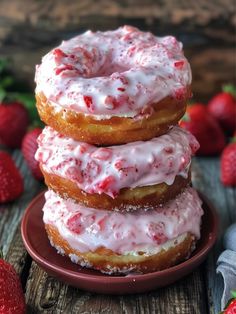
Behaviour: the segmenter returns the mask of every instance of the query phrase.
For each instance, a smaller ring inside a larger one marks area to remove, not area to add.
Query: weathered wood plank
[[[196,99],[205,100],[216,91],[220,89],[223,83],[236,82],[236,75],[235,66],[236,62],[235,41],[235,33],[236,17],[234,1],[230,0],[205,1],[201,0],[197,2],[193,0],[187,1],[175,1],[171,0],[158,2],[153,0],[143,1],[128,0],[124,1],[107,0],[95,1],[91,0],[69,1],[41,0],[43,1],[29,0],[22,2],[15,0],[0,0],[0,57],[6,56],[13,59],[12,70],[19,79],[24,79],[33,90],[34,86],[34,65],[40,62],[41,56],[62,40],[73,36],[88,29],[99,30],[113,29],[124,24],[129,24],[139,27],[144,30],[149,30],[159,35],[173,34],[183,41],[186,54],[190,61],[193,71],[193,90]]]
[[[207,307],[205,294],[204,279],[200,268],[191,275],[168,287],[164,288],[145,294],[118,296],[102,295],[85,292],[75,288],[69,287],[49,276],[33,262],[32,265],[26,288],[26,297],[29,313],[78,313],[82,314],[95,313],[125,313],[130,314],[143,313],[147,314],[152,313],[187,314],[191,313],[202,314],[207,313]]]
[[[32,261],[31,257],[28,254],[25,248],[21,237],[20,226],[21,225],[19,225],[14,235],[11,243],[5,258],[11,265],[13,265],[16,271],[19,275],[20,276],[23,289],[24,289],[28,278],[28,275],[29,271]]]
[[[208,311],[208,305],[210,313],[218,313],[220,309],[220,301],[222,290],[222,282],[220,276],[216,275],[215,270],[216,266],[215,262],[219,254],[222,250],[222,242],[220,238],[205,264],[191,275],[174,284],[169,287],[145,294],[128,296],[109,296],[92,294],[70,287],[50,277],[33,262],[30,271],[26,286],[26,297],[30,313],[126,313],[207,313]],[[1,206],[0,232],[1,236],[0,240],[3,245],[7,260],[13,264],[19,274],[28,273],[28,269],[30,262],[24,249],[20,238],[19,221],[26,205],[41,185],[33,179],[29,172],[18,151],[13,154],[17,164],[24,174],[25,180],[25,193],[19,201],[8,206]],[[199,158],[194,160],[193,165],[193,177],[194,185],[198,187],[215,204],[221,218],[221,228],[220,235],[230,223],[236,219],[235,206],[236,194],[235,189],[224,189],[219,181],[219,163],[218,159],[212,158]],[[207,286],[208,292],[207,297],[205,294],[205,285]]]
[[[236,202],[236,189],[230,188],[226,188],[220,183],[219,174],[220,170],[218,158],[198,158],[193,161],[193,181],[195,186],[207,196],[210,201],[214,204],[218,212],[220,220],[220,224],[218,240],[212,252],[208,257],[205,270],[205,275],[207,280],[208,300],[210,313],[220,313],[220,302],[223,291],[223,282],[221,276],[216,274],[216,262],[220,253],[223,251],[222,240],[223,233],[230,224],[236,221],[236,214],[235,210]]]
[[[145,18],[149,19],[154,17],[165,23],[170,22],[174,24],[180,24],[184,19],[192,24],[196,23],[200,25],[205,25],[212,21],[221,18],[231,25],[235,26],[235,5],[233,0],[221,0],[209,1],[199,0],[197,3],[193,0],[177,2],[173,0],[168,0],[164,2],[160,1],[150,0],[144,2],[141,0],[131,0],[117,1],[113,0],[109,1],[105,0],[96,1],[92,0],[85,0],[77,1],[69,0],[65,2],[60,2],[53,0],[45,0],[39,1],[25,0],[23,3],[16,0],[6,1],[8,0],[1,0],[1,15],[11,19],[16,24],[19,22],[28,22],[34,25],[40,24],[42,29],[48,29],[48,20],[51,19],[50,23],[54,28],[59,26],[63,29],[67,25],[77,24],[80,17],[95,16],[99,14],[104,17],[128,17]],[[170,18],[166,22],[166,16]]]

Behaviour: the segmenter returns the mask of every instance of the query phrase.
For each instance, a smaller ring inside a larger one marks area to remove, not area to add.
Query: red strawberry
[[[229,300],[228,304],[226,306],[224,311],[220,313],[225,314],[235,314],[236,312],[236,292],[234,291],[231,292],[231,293],[233,297],[231,300]]]
[[[232,134],[236,127],[236,99],[228,90],[229,86],[224,87],[226,88],[224,92],[219,93],[212,98],[208,104],[208,111],[217,119],[224,131],[225,131],[230,134]]]
[[[26,132],[29,122],[29,118],[27,110],[21,103],[15,102],[7,104],[5,103],[0,104],[0,141],[4,144],[9,147],[14,148],[20,147],[21,143],[23,137]]]
[[[8,263],[4,260],[0,258],[0,314],[14,313],[15,314],[24,314],[26,311],[25,301],[23,292],[21,284],[18,276],[13,266]]]
[[[200,148],[197,152],[198,155],[211,155],[216,154],[221,152],[225,145],[225,138],[223,132],[215,118],[209,114],[205,106],[201,104],[197,103],[187,107],[187,111],[184,117],[180,122],[180,126],[186,129],[192,133],[196,137],[200,144]]]
[[[224,311],[223,313],[226,314],[235,314],[236,312],[236,299],[233,299],[228,306]]]
[[[22,194],[23,190],[23,180],[19,171],[16,167],[14,162],[11,157],[7,152],[1,151],[0,152],[0,176],[1,180],[0,189],[0,203],[3,203],[8,202],[14,200]]]
[[[41,128],[35,128],[27,133],[24,137],[22,143],[22,152],[25,159],[28,165],[31,170],[33,176],[38,180],[42,180],[43,176],[39,166],[39,162],[34,158],[35,154],[38,147],[37,139],[40,134],[41,134],[42,130]]]
[[[67,227],[68,225],[69,230],[77,234],[80,234],[82,231],[81,214],[82,213],[78,213],[69,218],[67,222]]]
[[[236,184],[236,137],[234,137],[234,142],[231,143],[226,146],[222,153],[221,158],[221,179],[222,183],[226,186],[235,186]]]

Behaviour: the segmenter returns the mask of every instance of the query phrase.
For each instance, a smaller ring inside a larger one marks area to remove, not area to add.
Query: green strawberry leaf
[[[231,293],[232,296],[235,300],[236,298],[236,290],[232,290]]]
[[[226,84],[228,85],[223,85],[222,90],[227,93],[231,94],[232,96],[236,98],[236,86],[235,86],[231,84]]]
[[[220,312],[220,314],[222,314],[226,312],[224,311],[228,308],[232,301],[234,301],[236,298],[236,290],[232,290],[234,291],[231,291],[231,294],[233,298],[229,299],[225,306],[225,307],[223,312]]]
[[[37,119],[38,120],[34,120],[31,124],[31,128],[33,129],[36,128],[40,127],[38,128],[43,128],[45,126],[43,122],[41,120]]]
[[[10,76],[9,75],[5,76],[5,77],[1,79],[0,84],[0,85],[2,88],[6,88],[10,86],[14,83],[14,79]]]
[[[6,92],[4,88],[2,88],[1,84],[0,86],[0,103],[3,101],[6,96]]]
[[[34,95],[30,93],[14,92],[7,92],[3,90],[2,97],[8,102],[17,101],[21,103],[25,106],[28,111],[31,122],[31,124],[43,127],[43,123],[40,121],[36,107],[35,103],[35,99]],[[1,97],[1,86],[0,88],[0,99]]]
[[[0,59],[0,73],[2,73],[5,69],[6,71],[6,67],[7,68],[9,64],[9,60],[5,59],[7,58],[4,58]]]
[[[9,93],[10,95],[13,94],[12,95],[15,99],[16,100],[17,100],[23,103],[24,105],[25,103],[26,109],[27,107],[30,111],[31,110],[35,108],[35,96],[33,94],[29,93],[23,93],[16,92],[12,93]]]
[[[29,113],[30,118],[33,122],[36,119],[38,119],[38,115],[35,104],[35,98],[33,94],[28,93],[12,92],[8,92],[7,95],[7,100],[10,101],[18,101],[22,103],[25,106]]]
[[[189,122],[190,121],[190,117],[188,113],[186,112],[182,118],[181,120],[185,122]]]

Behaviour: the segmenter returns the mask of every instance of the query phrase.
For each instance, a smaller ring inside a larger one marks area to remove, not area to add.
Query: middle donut
[[[153,208],[174,198],[190,183],[190,168],[191,158],[200,146],[193,135],[175,125],[168,133],[145,142],[141,141],[116,146],[100,147],[76,141],[57,132],[50,127],[45,127],[38,139],[39,146],[35,157],[39,161],[47,186],[65,198],[72,198],[77,202],[97,209],[116,210],[134,210],[140,208]]]

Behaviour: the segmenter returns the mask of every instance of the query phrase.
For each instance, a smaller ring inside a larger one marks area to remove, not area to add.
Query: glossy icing
[[[131,26],[123,26],[114,31],[98,32],[88,31],[67,41],[63,41],[61,45],[51,51],[43,57],[41,64],[36,67],[36,93],[43,93],[56,110],[65,109],[71,110],[88,115],[92,115],[96,119],[108,119],[113,116],[130,117],[141,117],[144,110],[168,96],[180,98],[186,94],[186,87],[191,84],[191,71],[190,66],[182,51],[182,44],[176,40],[173,36],[157,37],[148,32],[143,32]]]
[[[179,127],[174,127],[166,134],[150,140],[134,142],[122,145],[106,147],[98,147],[83,142],[79,142],[62,135],[55,131],[50,127],[45,127],[38,139],[39,147],[35,156],[45,171],[49,173],[52,173],[75,182],[79,188],[89,193],[104,193],[114,198],[119,193],[120,189],[127,187],[132,188],[157,184],[164,182],[169,185],[173,184],[176,176],[180,175],[187,177],[192,155],[195,153],[199,146],[198,142],[192,134],[185,130]]]
[[[131,213],[127,212],[118,212],[94,209],[85,207],[75,203],[71,199],[64,200],[51,190],[45,193],[46,202],[43,209],[44,213],[43,219],[45,224],[51,225],[57,228],[62,237],[67,241],[72,248],[83,252],[94,251],[100,247],[104,247],[120,254],[138,254],[139,250],[148,254],[153,254],[159,251],[163,248],[167,249],[171,245],[177,245],[173,240],[181,236],[185,237],[187,233],[191,233],[197,240],[200,236],[200,231],[201,217],[203,213],[201,206],[202,203],[196,191],[192,188],[188,188],[175,199],[160,207],[146,211],[140,209]]]

